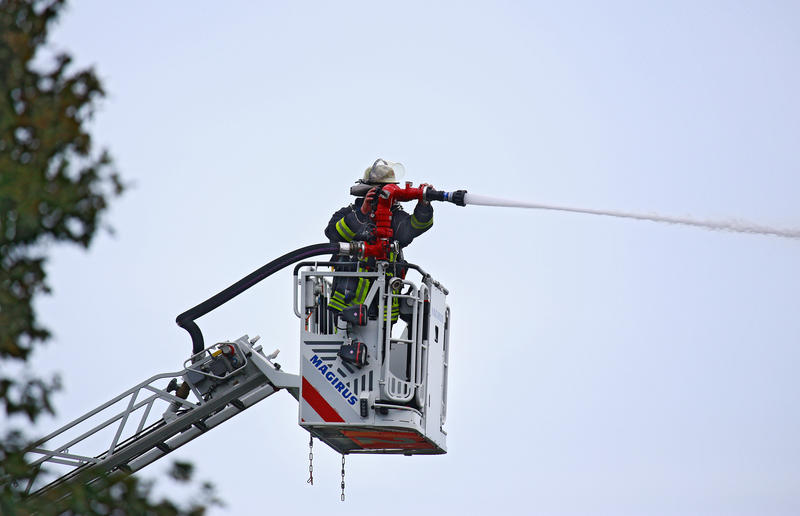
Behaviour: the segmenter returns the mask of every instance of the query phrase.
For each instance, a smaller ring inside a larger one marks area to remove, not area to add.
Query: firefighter
[[[325,230],[325,234],[331,242],[371,241],[374,228],[372,218],[380,188],[385,184],[400,183],[404,170],[402,164],[379,159],[366,169],[361,182],[373,186],[364,196],[356,199],[355,203],[341,209],[334,213]],[[396,267],[389,273],[404,276],[402,249],[409,245],[414,239],[429,229],[433,223],[433,208],[428,201],[419,200],[416,205],[412,215],[407,214],[397,201],[392,206],[392,223],[393,237],[399,244],[401,251],[396,255],[392,252],[388,259]],[[333,284],[333,290],[328,307],[337,314],[349,306],[363,304],[369,290],[370,282],[368,278],[336,277]],[[346,262],[339,266],[335,270],[360,272],[374,270],[374,258],[367,258],[352,263],[348,257],[333,256],[333,260]],[[391,319],[394,323],[400,314],[396,298],[391,309]]]

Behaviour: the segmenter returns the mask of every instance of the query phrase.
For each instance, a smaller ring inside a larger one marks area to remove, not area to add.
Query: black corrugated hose
[[[177,316],[176,321],[178,325],[186,330],[191,336],[193,347],[193,354],[200,353],[205,348],[202,332],[194,320],[217,308],[269,276],[287,266],[307,258],[319,255],[339,253],[340,245],[336,243],[320,243],[301,248],[288,253],[270,262],[203,302]]]

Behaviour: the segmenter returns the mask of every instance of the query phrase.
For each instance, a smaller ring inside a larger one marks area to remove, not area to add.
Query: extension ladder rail
[[[248,359],[241,368],[222,378],[214,378],[217,383],[211,395],[202,396],[190,382],[196,400],[190,402],[156,386],[166,380],[186,379],[197,366],[196,362],[180,372],[158,374],[144,381],[39,440],[28,451],[29,456],[36,457],[31,463],[41,469],[47,465],[59,465],[62,475],[42,486],[36,486],[36,478],[30,479],[25,492],[38,494],[51,489],[90,469],[94,479],[116,471],[127,474],[137,471],[227,420],[282,388],[286,388],[294,397],[298,396],[299,378],[295,375],[282,372],[263,356],[261,346],[253,347],[246,335],[234,342]],[[113,430],[113,438],[95,454],[70,452],[70,448],[82,445],[89,447],[97,441],[101,441],[108,430]],[[154,409],[158,404],[164,407],[163,415],[148,424]],[[82,424],[94,425],[74,438],[69,432],[83,430]],[[121,440],[126,431],[132,434],[125,439]],[[205,353],[215,346],[211,346],[197,355]],[[120,410],[115,406],[121,403],[125,406]],[[103,418],[98,424],[96,417]]]

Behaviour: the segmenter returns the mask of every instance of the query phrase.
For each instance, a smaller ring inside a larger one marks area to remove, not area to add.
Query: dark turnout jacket
[[[348,242],[361,239],[371,230],[374,225],[371,219],[360,211],[364,198],[358,198],[355,203],[342,208],[333,214],[325,230],[325,234],[331,242]],[[401,249],[407,246],[417,237],[429,229],[433,223],[433,208],[430,204],[424,205],[419,203],[411,216],[403,210],[401,205],[397,204],[392,209],[392,220],[393,238],[399,242]]]
[[[361,213],[360,209],[364,199],[359,197],[355,203],[340,209],[333,214],[325,230],[325,234],[331,242],[348,242],[356,240],[364,240],[371,232],[374,226],[371,218]],[[433,207],[429,204],[418,203],[411,216],[403,210],[399,203],[392,207],[392,221],[393,237],[399,244],[401,249],[400,256],[392,256],[392,261],[403,264],[402,249],[407,246],[417,237],[429,229],[433,223]],[[350,305],[363,303],[370,283],[365,279],[347,278],[335,278],[334,283],[334,291],[329,306],[337,312]],[[349,271],[363,271],[370,270],[373,264],[367,259],[357,263],[348,257],[334,256],[332,260],[345,262],[336,270]]]

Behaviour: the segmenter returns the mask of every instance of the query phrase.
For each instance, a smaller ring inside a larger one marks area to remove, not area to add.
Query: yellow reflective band
[[[347,307],[345,300],[344,294],[338,291],[334,291],[327,305],[335,310],[340,311]]]
[[[400,310],[399,307],[399,301],[396,297],[392,299],[391,319],[395,323],[398,319]],[[389,318],[389,311],[386,309],[389,307],[384,307],[384,322]]]
[[[430,227],[433,223],[433,218],[432,218],[427,222],[421,222],[416,219],[415,215],[411,215],[411,222],[412,228],[417,229],[424,229]]]
[[[328,305],[331,308],[337,311],[340,311],[347,307],[346,306],[346,305],[336,300],[332,299],[331,300]]]
[[[349,242],[354,238],[355,234],[346,224],[344,217],[336,223],[336,229],[342,238]]]
[[[355,297],[355,304],[363,304],[365,300],[369,287],[370,281],[365,278],[359,278],[358,284]]]

